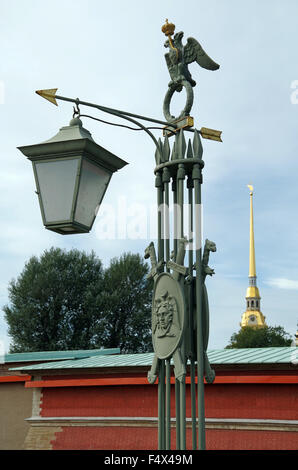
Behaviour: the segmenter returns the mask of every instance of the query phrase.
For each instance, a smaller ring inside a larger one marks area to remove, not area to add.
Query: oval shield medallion
[[[152,334],[154,350],[159,359],[166,359],[171,357],[181,342],[182,335],[184,330],[185,304],[183,291],[178,281],[173,278],[169,273],[161,273],[156,280],[155,284],[152,309]]]

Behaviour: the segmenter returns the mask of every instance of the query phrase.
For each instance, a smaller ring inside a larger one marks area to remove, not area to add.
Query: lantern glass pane
[[[91,226],[98,210],[100,204],[110,180],[111,174],[102,168],[86,160],[83,160],[81,174],[77,203],[75,214],[75,221],[89,227]]]
[[[44,162],[36,162],[35,164],[38,181],[41,200],[46,223],[69,220],[71,216],[77,173],[78,172],[79,158],[69,159]]]

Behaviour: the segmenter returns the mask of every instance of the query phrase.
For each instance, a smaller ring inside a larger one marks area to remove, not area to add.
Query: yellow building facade
[[[257,280],[256,271],[255,255],[254,234],[253,205],[253,185],[248,185],[250,192],[250,226],[249,249],[249,285],[246,291],[246,310],[243,314],[241,320],[240,326],[243,327],[249,326],[258,328],[266,326],[265,320],[265,316],[261,313],[261,299],[258,288],[256,284],[256,278]]]

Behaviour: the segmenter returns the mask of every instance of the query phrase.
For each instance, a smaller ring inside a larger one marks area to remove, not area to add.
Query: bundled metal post
[[[166,22],[162,29],[168,39],[164,45],[170,49],[165,56],[171,79],[163,104],[164,115],[171,128],[165,128],[165,139],[157,144],[155,173],[158,196],[158,260],[156,267],[152,266],[154,285],[152,312],[152,338],[155,355],[151,369],[148,374],[149,383],[153,383],[159,375],[158,391],[159,403],[159,449],[171,449],[171,374],[175,380],[176,438],[176,449],[184,450],[187,446],[186,389],[190,391],[191,409],[191,440],[193,449],[206,449],[205,433],[204,379],[209,383],[213,382],[215,375],[209,364],[207,353],[209,330],[209,312],[207,290],[205,284],[206,275],[215,273],[208,265],[209,252],[216,250],[215,244],[206,239],[203,253],[202,246],[201,219],[201,191],[203,162],[202,157],[203,152],[200,134],[205,138],[220,141],[221,132],[204,128],[199,131],[192,128],[194,119],[188,116],[193,103],[193,89],[195,85],[186,65],[196,60],[201,66],[210,70],[215,70],[219,67],[204,51],[195,39],[189,37],[187,45],[183,46],[181,40],[184,33],[178,33],[172,38],[176,25]],[[178,117],[170,115],[170,101],[175,91],[180,92],[184,86],[187,96],[186,105]],[[170,228],[170,201],[169,192],[170,182],[172,190],[173,223]],[[193,140],[186,145],[184,130],[194,131]],[[184,228],[185,218],[185,200],[188,200],[188,230]],[[168,138],[172,135],[175,135],[171,151]],[[155,250],[151,243],[147,249]],[[188,251],[188,263],[184,262]]]
[[[159,150],[155,172],[158,204],[158,253],[154,274],[154,289],[152,313],[152,331],[155,356],[148,378],[152,384],[158,375],[159,421],[159,449],[171,449],[171,363],[175,380],[176,436],[176,449],[184,450],[187,446],[186,389],[190,383],[191,416],[192,449],[205,449],[205,439],[204,378],[207,370],[208,381],[212,382],[213,378],[206,352],[206,346],[208,342],[208,309],[207,292],[204,282],[206,276],[204,261],[207,255],[203,256],[201,242],[201,191],[203,162],[202,157],[203,151],[199,132],[195,130],[193,140],[189,140],[187,150],[183,129],[176,133],[174,145],[170,153],[168,138],[159,143]],[[169,186],[172,180],[173,222],[170,227]],[[188,203],[188,230],[185,229],[185,198]],[[146,251],[155,250],[152,243]],[[187,266],[183,263],[188,252]],[[174,249],[170,255],[170,243]],[[210,242],[206,249],[211,251]],[[157,375],[157,363],[159,366]]]

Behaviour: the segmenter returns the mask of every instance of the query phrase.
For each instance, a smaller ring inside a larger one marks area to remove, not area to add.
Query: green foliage
[[[142,352],[150,349],[151,338],[150,331],[151,288],[146,279],[148,267],[139,255],[125,254],[118,260],[114,258],[107,269],[103,269],[102,263],[93,252],[89,254],[76,250],[66,251],[52,247],[38,258],[34,256],[26,264],[18,279],[10,281],[9,290],[10,304],[3,308],[8,326],[8,332],[12,340],[10,352],[81,349],[120,347],[123,352]]]
[[[105,347],[120,347],[121,351],[128,353],[131,352],[143,352],[152,350],[151,325],[151,314],[152,284],[147,281],[146,276],[148,272],[148,267],[138,254],[125,254],[118,259],[112,259],[109,268],[105,271],[103,279],[102,291],[98,297],[98,307],[102,314],[96,325],[96,334],[99,342]]]
[[[280,326],[271,327],[255,328],[247,326],[240,329],[238,333],[234,333],[230,338],[230,342],[226,349],[235,348],[253,348],[276,347],[285,347],[291,345],[292,340],[289,334],[285,332],[284,328]]]

